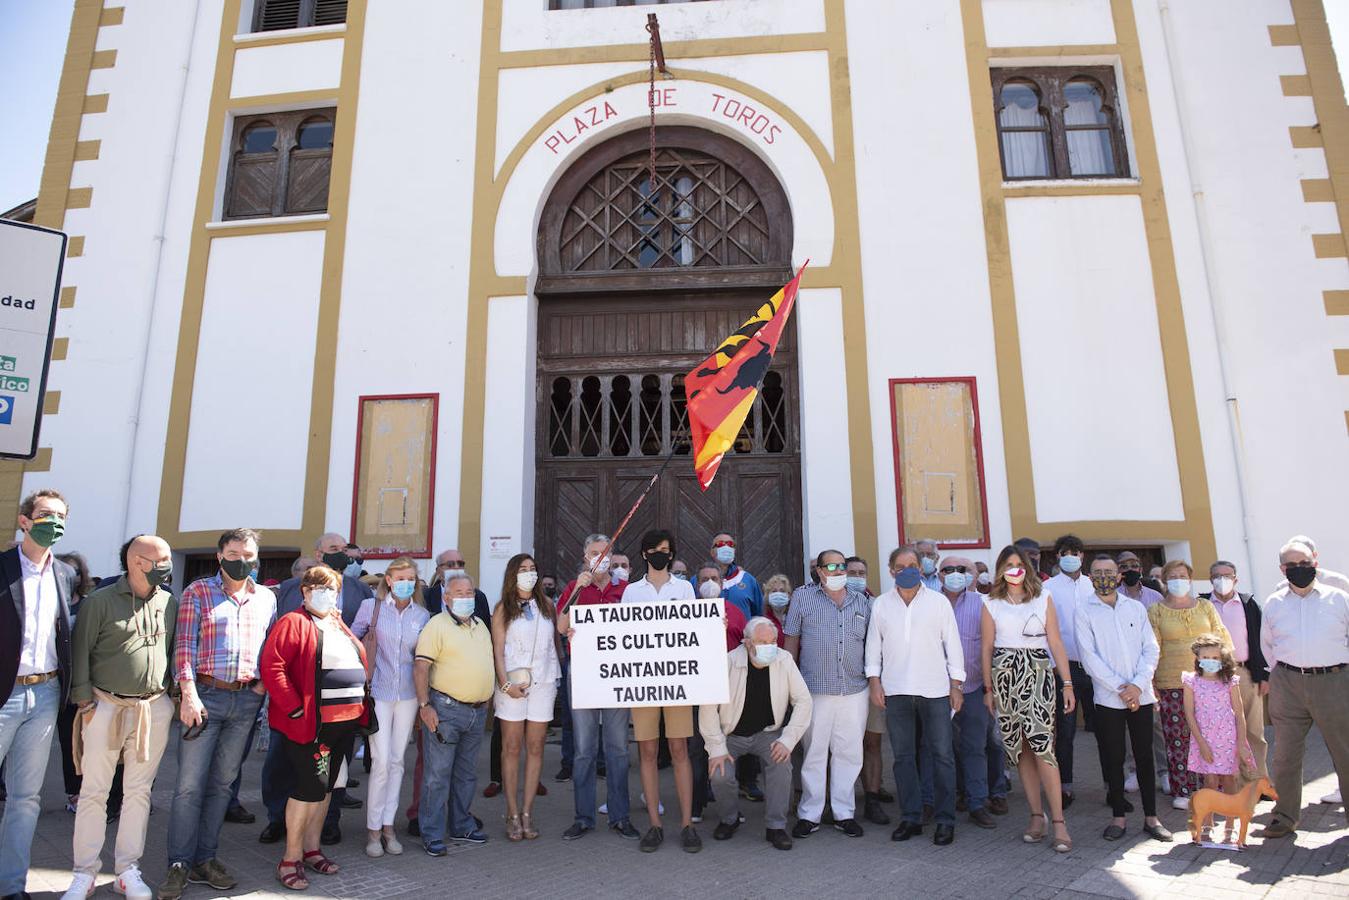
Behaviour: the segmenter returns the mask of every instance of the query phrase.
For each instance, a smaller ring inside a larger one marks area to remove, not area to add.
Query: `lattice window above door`
[[[656,183],[651,185],[648,153],[642,150],[608,164],[582,186],[564,214],[560,234],[560,259],[563,272],[595,272],[674,268],[716,268],[772,264],[768,211],[747,178],[725,162],[697,150],[667,147],[657,152]]]

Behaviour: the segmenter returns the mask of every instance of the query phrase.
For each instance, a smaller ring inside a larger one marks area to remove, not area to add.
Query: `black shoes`
[[[574,822],[570,827],[563,832],[562,839],[569,841],[578,839],[594,829],[586,826],[578,822]]]
[[[1144,825],[1143,831],[1155,840],[1162,842],[1172,842],[1174,836],[1172,832],[1159,822],[1154,825]]]
[[[739,785],[739,794],[741,798],[754,802],[764,802],[765,798],[763,790],[756,784],[752,782]]]
[[[934,845],[943,846],[948,845],[952,843],[954,838],[954,825],[938,824],[934,830],[933,841]]]
[[[968,817],[971,822],[980,828],[991,829],[996,828],[996,823],[992,816],[987,809],[981,808],[969,813]]]
[[[419,837],[421,834],[418,818],[410,818],[407,827],[407,832],[410,836]]]
[[[630,821],[626,819],[622,821],[610,824],[609,829],[625,839],[636,840],[640,838],[640,834],[631,823]]]
[[[1110,841],[1117,841],[1123,838],[1127,830],[1123,827],[1112,823],[1105,827],[1102,835],[1105,840]]]
[[[890,818],[881,805],[877,794],[865,794],[863,816],[868,822],[879,825],[886,825],[890,824]]]
[[[768,829],[766,832],[766,840],[778,850],[791,850],[793,845],[793,841],[786,831],[781,829]]]
[[[226,822],[241,824],[251,824],[255,822],[256,816],[241,806],[237,805],[228,808],[224,818]]]
[[[920,824],[908,822],[901,822],[899,826],[891,833],[891,841],[907,841],[914,837],[922,834],[924,827]]]
[[[567,765],[563,765],[556,774],[554,780],[557,782],[564,782],[572,780],[572,767]]]
[[[285,823],[269,822],[260,834],[259,839],[259,843],[270,844],[284,840],[286,833]]]
[[[359,809],[363,807],[363,801],[348,794],[344,794],[340,804],[342,809]]]
[[[642,852],[646,853],[655,852],[663,842],[663,828],[659,827],[650,827],[640,841],[639,847]]]
[[[324,846],[331,846],[340,843],[342,838],[339,825],[333,824],[325,824],[321,832],[321,838],[320,843]]]
[[[876,795],[879,800],[883,803],[893,803],[895,799],[894,795],[890,793],[882,787],[877,790]]]
[[[695,827],[691,825],[682,828],[681,833],[681,846],[685,853],[697,853],[702,849],[703,844],[699,835]]]
[[[850,818],[836,822],[834,826],[837,830],[841,831],[846,835],[852,837],[859,837],[863,836],[864,832],[862,828],[855,818]]]
[[[819,823],[803,819],[799,819],[796,824],[792,829],[791,836],[799,839],[808,837],[818,831],[820,827]]]
[[[994,815],[1007,815],[1009,811],[1008,801],[1005,796],[1001,797],[990,797],[987,802],[986,809]]]
[[[713,834],[714,840],[721,841],[728,840],[734,835],[738,828],[740,823],[738,821],[731,823],[718,823],[714,830]]]
[[[1074,802],[1075,796],[1071,791],[1063,791],[1061,795],[1062,799],[1062,809],[1066,811],[1072,804]]]

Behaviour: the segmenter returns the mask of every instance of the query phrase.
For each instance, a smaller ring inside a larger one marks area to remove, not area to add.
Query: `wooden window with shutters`
[[[346,22],[348,0],[256,0],[253,27],[253,32],[259,32],[342,24]]]
[[[327,210],[335,116],[334,108],[239,117],[235,120],[223,218],[227,220],[321,213]]]
[[[1114,69],[1109,66],[1084,67],[994,68],[990,74],[1004,180],[1121,178],[1131,176]]]

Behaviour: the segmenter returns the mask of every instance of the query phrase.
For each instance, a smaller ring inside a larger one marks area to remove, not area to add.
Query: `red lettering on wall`
[[[606,100],[601,103],[586,107],[573,117],[571,122],[563,125],[545,137],[543,141],[545,147],[556,155],[560,148],[573,142],[585,131],[601,125],[608,120],[618,116],[617,110]]]
[[[766,145],[772,145],[783,129],[774,122],[771,117],[745,101],[713,92],[711,110],[713,114],[718,114],[751,133],[760,137]]]

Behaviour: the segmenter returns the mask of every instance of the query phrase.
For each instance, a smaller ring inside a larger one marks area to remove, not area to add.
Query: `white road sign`
[[[63,233],[27,224],[0,219],[0,458],[33,458],[37,451],[42,408],[55,326],[62,267],[65,256],[67,237]]]

